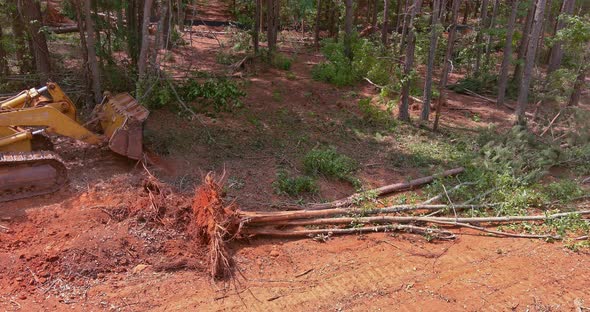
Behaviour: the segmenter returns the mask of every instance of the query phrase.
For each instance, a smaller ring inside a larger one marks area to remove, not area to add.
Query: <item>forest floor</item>
[[[243,101],[245,107],[234,112],[202,115],[202,121],[190,120],[177,111],[164,109],[151,112],[145,135],[165,144],[160,151],[173,172],[149,169],[178,193],[170,194],[160,220],[151,220],[154,186],[147,183],[144,167],[114,155],[110,151],[60,139],[57,149],[70,169],[70,185],[55,194],[7,203],[0,210],[0,224],[11,230],[0,232],[0,310],[11,311],[221,311],[272,311],[286,309],[297,311],[573,311],[576,298],[590,303],[590,259],[587,251],[574,252],[561,244],[536,240],[486,237],[465,229],[455,241],[430,242],[420,235],[379,233],[331,238],[328,242],[257,238],[234,241],[229,247],[239,271],[234,281],[212,282],[207,272],[203,248],[190,239],[190,203],[193,190],[207,172],[225,173],[227,198],[244,210],[277,210],[276,205],[299,200],[275,194],[272,185],[280,168],[296,173],[302,171],[301,158],[315,146],[331,146],[361,164],[357,176],[365,186],[379,186],[423,176],[454,165],[439,153],[440,144],[452,145],[454,136],[474,135],[478,128],[494,124],[502,128],[511,125],[511,112],[474,97],[452,93],[443,116],[442,135],[402,124],[391,133],[364,122],[357,103],[360,98],[378,94],[372,86],[365,82],[353,87],[339,88],[311,79],[311,67],[322,60],[321,54],[296,43],[283,45],[282,52],[296,57],[289,72],[255,65],[240,80],[247,94]],[[185,67],[220,73],[229,68],[216,62],[220,42],[228,42],[229,35],[206,36],[195,33],[184,38],[189,44],[173,51],[171,60],[180,75]],[[350,183],[319,177],[320,193],[302,198],[309,203],[343,198],[355,191]],[[195,31],[224,31],[223,27],[192,26]],[[409,194],[401,194],[393,199],[405,203]],[[419,143],[427,149],[413,149]],[[590,105],[587,95],[583,105]]]

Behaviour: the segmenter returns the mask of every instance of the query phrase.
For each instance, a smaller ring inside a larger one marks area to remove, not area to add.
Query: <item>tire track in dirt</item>
[[[588,296],[588,292],[583,289],[587,274],[569,274],[567,284],[554,282],[544,283],[539,283],[536,276],[554,276],[560,273],[560,268],[555,269],[551,267],[551,262],[555,261],[555,256],[549,259],[543,258],[543,254],[538,253],[533,258],[528,250],[539,248],[554,248],[542,242],[521,240],[511,243],[509,254],[504,256],[494,253],[487,256],[484,254],[481,262],[476,265],[466,266],[459,270],[453,269],[453,267],[461,267],[465,261],[464,257],[452,258],[449,268],[444,267],[439,277],[441,280],[468,281],[482,287],[489,288],[492,292],[486,291],[468,293],[476,299],[476,295],[491,303],[484,306],[477,306],[476,309],[484,309],[492,311],[504,311],[511,308],[515,304],[533,303],[535,296],[542,299],[548,303],[571,307],[573,300],[577,298],[584,298]],[[569,289],[563,295],[559,295],[559,290]],[[494,298],[510,298],[498,301]],[[530,263],[523,267],[522,261]],[[577,290],[574,285],[578,285]]]
[[[387,252],[383,252],[383,245],[375,245],[363,250],[365,254],[380,255],[376,257],[366,257],[358,259],[358,263],[365,263],[342,273],[326,277],[322,282],[322,277],[318,277],[318,284],[300,293],[289,293],[269,302],[260,302],[252,300],[245,300],[248,308],[258,311],[265,311],[288,307],[297,309],[316,308],[330,301],[329,307],[324,305],[323,309],[328,309],[339,302],[350,300],[351,295],[362,293],[376,293],[383,289],[386,293],[399,290],[404,286],[413,283],[417,274],[425,274],[430,275],[429,268],[434,259],[402,251],[409,255],[401,257],[391,257]],[[458,266],[475,261],[474,257],[467,256],[458,258]],[[400,311],[413,311],[413,307],[398,307]],[[415,261],[414,265],[408,265],[408,260]],[[257,290],[252,291],[258,298]],[[352,253],[346,257],[355,257]],[[336,272],[342,272],[339,268]]]

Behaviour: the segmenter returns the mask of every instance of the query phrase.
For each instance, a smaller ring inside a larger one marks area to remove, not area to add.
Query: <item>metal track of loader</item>
[[[25,198],[51,193],[56,191],[66,184],[67,180],[67,169],[57,154],[47,151],[40,151],[36,152],[0,153],[0,202],[10,201]]]

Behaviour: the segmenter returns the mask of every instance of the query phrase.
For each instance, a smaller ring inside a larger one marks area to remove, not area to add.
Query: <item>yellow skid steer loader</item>
[[[118,154],[137,160],[143,158],[142,127],[150,112],[127,93],[105,96],[104,101],[95,108],[95,115],[93,119],[99,122],[104,133],[98,134],[92,132],[78,122],[74,104],[57,84],[51,82],[42,88],[26,90],[7,100],[0,102],[0,202],[25,198],[55,192],[67,183],[67,172],[65,166],[57,154],[44,148],[42,142],[47,139],[41,133],[57,134],[95,145],[107,142],[110,149]],[[48,93],[49,97],[42,94]]]

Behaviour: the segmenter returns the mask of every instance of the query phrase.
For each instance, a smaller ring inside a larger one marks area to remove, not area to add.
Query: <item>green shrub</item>
[[[371,98],[363,98],[358,101],[358,105],[363,115],[363,119],[370,124],[374,126],[378,126],[390,129],[395,126],[395,121],[391,114],[391,106],[388,107],[387,110],[383,110],[371,103]]]
[[[275,53],[272,58],[272,62],[271,62],[273,67],[283,70],[290,70],[291,67],[294,60],[294,58],[292,58],[288,57],[283,54],[279,53]]]
[[[166,80],[161,80],[156,77],[146,79],[142,82],[138,82],[137,95],[136,95],[139,102],[141,103],[151,110],[155,110],[163,108],[174,100],[173,92],[170,87]]]
[[[580,185],[574,181],[570,180],[563,180],[551,183],[545,186],[542,190],[548,198],[549,201],[553,201],[566,202],[577,197],[584,195],[584,192]]]
[[[560,155],[560,150],[553,146],[547,145],[537,140],[536,137],[520,126],[514,126],[511,130],[504,134],[498,136],[481,147],[481,152],[483,156],[483,165],[488,169],[497,172],[511,172],[513,176],[521,177],[526,181],[535,181],[543,174],[545,170],[554,165],[558,162]]]
[[[350,182],[358,186],[359,183],[358,179],[354,178],[353,175],[357,168],[357,163],[352,159],[347,156],[340,154],[333,148],[316,149],[314,148],[305,155],[303,162],[305,170],[308,174],[322,174]]]
[[[222,51],[221,51],[216,54],[216,61],[218,64],[227,65],[231,65],[239,61],[241,57],[238,55]]]
[[[185,94],[188,101],[195,101],[204,106],[212,106],[215,111],[231,111],[234,109],[242,107],[243,105],[240,98],[247,94],[239,88],[238,84],[228,79],[222,78],[215,79],[211,78],[202,83],[191,79],[182,87],[183,94]]]
[[[469,76],[459,80],[456,84],[450,85],[449,84],[448,88],[456,92],[461,93],[468,93],[469,91],[474,92],[480,94],[497,94],[498,76],[494,74],[482,73],[477,76]],[[508,89],[508,95],[512,94],[511,91],[511,87],[509,84]]]
[[[324,81],[340,86],[351,85],[366,77],[378,85],[386,86],[392,83],[393,75],[389,74],[393,66],[392,57],[388,53],[380,44],[364,38],[362,40],[355,36],[351,40],[352,56],[353,54],[352,62],[344,53],[344,49],[343,40],[326,39],[322,41],[322,52],[328,61],[318,64],[312,68],[312,75],[315,80]]]
[[[314,179],[307,176],[303,176],[291,177],[286,171],[282,170],[277,173],[276,179],[273,183],[273,186],[277,194],[284,194],[292,196],[300,195],[302,193],[317,193],[319,189]]]

